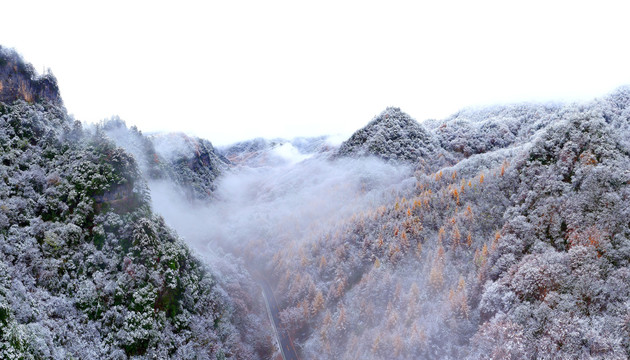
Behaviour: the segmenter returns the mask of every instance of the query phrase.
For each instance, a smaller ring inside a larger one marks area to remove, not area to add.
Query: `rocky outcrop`
[[[188,136],[182,133],[171,133],[162,135],[152,136],[151,140],[159,157],[166,161],[170,169],[169,173],[172,180],[186,190],[191,198],[204,199],[211,195],[216,187],[214,183],[217,178],[229,167],[230,161],[216,151],[210,141],[203,139]]]
[[[56,79],[52,73],[48,72],[43,75],[38,75],[32,65],[24,62],[17,52],[11,49],[4,48],[0,46],[0,102],[12,103],[16,100],[23,100],[30,103],[45,100],[57,105],[61,105],[62,101]]]

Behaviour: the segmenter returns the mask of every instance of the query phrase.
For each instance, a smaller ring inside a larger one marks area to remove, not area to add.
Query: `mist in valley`
[[[42,359],[361,360],[630,359],[630,91],[629,80],[625,6],[541,3],[526,6],[403,4],[310,4],[306,6],[272,3],[196,4],[77,6],[3,6],[6,42],[0,46],[0,359]]]
[[[153,208],[211,268],[241,328],[271,329],[261,290],[267,286],[277,301],[273,315],[281,336],[290,336],[301,358],[343,359],[450,359],[512,356],[518,358],[546,349],[559,356],[580,353],[577,345],[566,348],[553,345],[562,327],[541,335],[527,320],[546,308],[548,285],[539,285],[541,280],[576,285],[550,290],[566,297],[549,313],[565,322],[575,320],[575,334],[586,333],[594,318],[564,311],[577,306],[583,315],[594,311],[592,302],[580,302],[581,293],[607,292],[617,317],[624,315],[623,296],[596,285],[622,275],[607,271],[598,273],[599,283],[586,272],[578,277],[590,284],[586,288],[570,280],[571,271],[554,273],[551,280],[538,273],[581,256],[580,266],[589,266],[589,260],[606,267],[601,246],[610,254],[623,253],[623,241],[612,239],[605,229],[625,227],[621,209],[596,208],[600,225],[594,225],[589,211],[581,210],[595,198],[624,196],[628,188],[601,184],[604,178],[614,179],[627,164],[615,155],[627,142],[609,129],[627,127],[616,106],[628,94],[625,89],[589,105],[527,104],[464,110],[447,119],[420,124],[397,108],[388,108],[339,146],[324,138],[285,140],[256,139],[216,150],[208,141],[181,134],[153,135],[146,141],[134,131],[117,130],[116,120],[108,131],[118,144],[133,153],[146,177]],[[610,334],[589,346],[606,346],[605,354],[620,354],[622,327],[610,327],[611,322],[600,322],[597,332]],[[246,342],[269,343],[270,338],[245,331]],[[567,211],[567,218],[547,216],[559,205]],[[608,184],[628,184],[621,178]],[[599,134],[592,138],[582,136],[584,132]],[[545,188],[563,189],[560,195]],[[567,156],[578,148],[581,155]]]
[[[464,187],[474,196],[479,196],[480,173],[500,166],[506,156],[501,151],[483,161],[463,161],[456,167],[445,167],[440,176],[419,171],[410,163],[370,157],[334,157],[335,148],[327,151],[302,152],[289,142],[279,142],[253,155],[250,151],[241,165],[235,164],[215,180],[215,188],[209,200],[193,200],[176,184],[166,179],[149,181],[153,209],[220,275],[218,281],[229,291],[230,282],[246,270],[251,283],[269,283],[278,301],[280,331],[291,335],[304,358],[412,358],[429,355],[442,357],[445,349],[471,336],[474,327],[469,320],[467,292],[475,272],[469,270],[465,280],[457,269],[446,267],[445,247],[456,227],[447,216],[454,210],[462,211],[459,204],[455,206],[450,183],[461,183],[458,171],[475,183]],[[482,221],[475,225],[462,213],[460,243],[470,242],[475,227],[477,237],[489,236],[498,226]],[[168,159],[173,148],[180,152],[185,148],[172,142],[155,142],[156,152]],[[440,164],[445,160],[439,158],[422,161],[422,169],[429,169],[432,161]],[[468,244],[466,254],[472,258],[476,245]],[[486,186],[497,181],[487,175]],[[433,206],[438,210],[432,214],[427,210]],[[462,200],[468,192],[461,190]],[[446,235],[443,222],[448,224]]]
[[[288,142],[271,148],[262,167],[236,166],[219,177],[211,201],[192,201],[172,182],[165,180],[149,182],[153,208],[211,267],[225,279],[232,279],[239,271],[235,266],[248,270],[253,279],[271,284],[280,303],[281,313],[280,331],[293,333],[297,331],[294,321],[287,318],[293,311],[287,289],[279,288],[278,284],[284,280],[284,269],[278,268],[278,261],[293,261],[291,257],[307,248],[320,247],[333,230],[340,229],[346,224],[355,220],[357,215],[386,205],[411,192],[416,184],[412,166],[385,162],[377,158],[346,158],[332,159],[329,153],[303,153]],[[294,274],[298,277],[310,276],[307,268]],[[323,282],[318,284],[320,296],[329,284]],[[303,338],[311,331],[304,325],[301,329]],[[158,144],[156,151],[164,154]],[[223,285],[229,289],[229,280]],[[323,308],[314,310],[323,312]]]
[[[174,354],[180,357],[204,354],[208,359],[232,352],[244,359],[267,359],[279,356],[276,339],[285,347],[289,337],[301,359],[425,359],[531,358],[543,353],[555,358],[579,358],[592,353],[601,358],[622,358],[627,352],[628,251],[630,182],[628,166],[628,88],[624,88],[590,104],[552,105],[524,104],[462,111],[445,120],[419,123],[397,108],[388,108],[338,147],[325,138],[285,140],[256,139],[218,150],[207,140],[180,133],[144,135],[117,117],[86,127],[59,112],[21,102],[4,110],[40,132],[50,128],[51,142],[26,142],[30,132],[14,134],[17,123],[2,116],[3,137],[10,140],[2,169],[12,180],[3,192],[2,251],[18,265],[7,264],[14,279],[3,306],[10,309],[9,328],[45,333],[46,343],[32,343],[26,334],[19,341],[27,351],[103,354],[111,349],[122,356]],[[55,343],[55,330],[46,323],[66,324],[86,316],[104,333],[72,329],[69,346]],[[50,293],[58,293],[68,312],[62,317],[53,314],[31,321],[31,309],[48,306]],[[82,348],[83,340],[93,336],[104,347]],[[274,297],[271,321],[264,299]],[[23,256],[12,244],[35,250]],[[43,172],[28,170],[35,158]],[[71,261],[78,270],[66,268],[63,261]],[[71,240],[60,247],[67,233]],[[279,326],[276,338],[272,322]]]
[[[345,222],[358,212],[386,204],[414,185],[413,172],[409,166],[389,164],[375,158],[332,160],[320,154],[303,154],[289,144],[283,144],[272,150],[276,158],[272,166],[252,167],[244,166],[233,168],[219,178],[211,202],[191,202],[169,181],[154,181],[149,183],[154,209],[190,244],[202,254],[211,254],[215,249],[220,248],[256,262],[247,265],[264,270],[271,262],[271,257],[280,249],[314,241],[328,231]]]

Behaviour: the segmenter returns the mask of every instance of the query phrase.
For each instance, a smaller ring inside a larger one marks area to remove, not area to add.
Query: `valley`
[[[207,139],[181,133],[145,133],[116,116],[91,125],[68,116],[52,74],[39,75],[13,50],[0,48],[0,335],[0,358],[223,359],[497,359],[575,358],[622,359],[630,355],[630,90],[624,86],[594,101],[578,103],[525,103],[464,109],[444,119],[417,120],[397,107],[388,107],[340,144],[326,136],[290,139],[255,139],[217,148]]]

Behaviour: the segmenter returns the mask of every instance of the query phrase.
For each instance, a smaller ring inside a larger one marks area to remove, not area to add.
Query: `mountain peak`
[[[386,160],[412,162],[436,152],[436,144],[431,134],[421,125],[407,114],[396,107],[388,107],[371,121],[363,128],[354,133],[351,137],[340,146],[337,156],[376,156]]]

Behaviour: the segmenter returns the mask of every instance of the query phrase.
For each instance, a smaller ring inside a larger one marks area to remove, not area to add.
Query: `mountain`
[[[429,120],[424,123],[431,132],[435,134],[441,146],[459,159],[496,150],[528,143],[536,133],[558,119],[562,106],[558,104],[514,104],[514,105],[464,109],[444,120]]]
[[[327,146],[326,138],[254,140],[215,150],[209,141],[180,134],[145,134],[116,117],[91,126],[68,117],[56,90],[37,90],[40,78],[12,51],[1,49],[3,96],[0,106],[0,358],[73,358],[276,359],[281,356],[275,343],[304,359],[625,359],[630,357],[630,92],[627,86],[592,102],[568,104],[520,104],[464,109],[445,119],[417,122],[397,108],[388,108],[337,148]]]
[[[295,163],[315,155],[328,153],[331,149],[327,142],[327,137],[322,136],[320,137],[306,138],[302,137],[289,140],[285,139],[266,139],[260,138],[239,142],[219,149],[219,153],[236,165],[252,167],[273,166]]]
[[[62,105],[58,91],[51,77],[38,77],[15,52],[2,48],[0,52],[2,95],[0,106],[0,358],[46,359],[51,358],[226,358],[251,359],[269,357],[273,351],[268,322],[258,287],[237,261],[217,272],[199,259],[151,208],[151,197],[146,178],[160,173],[160,166],[139,163],[133,154],[116,145],[107,135],[111,124],[87,127],[69,117]],[[205,141],[191,141],[195,154],[183,153],[167,161],[169,169],[196,193],[204,192],[212,180],[202,180],[201,191],[193,186],[200,184],[187,177],[188,171],[207,176],[215,171],[212,147]],[[151,153],[151,143],[138,136],[141,149]]]
[[[437,156],[441,149],[439,144],[432,134],[428,132],[425,128],[398,108],[389,107],[370,122],[363,128],[354,133],[350,138],[341,145],[337,152],[337,156],[375,156],[387,160],[407,162],[411,163]]]
[[[147,136],[135,127],[128,128],[125,122],[116,116],[103,121],[100,125],[109,138],[130,153],[138,160],[140,170],[144,178],[150,181],[164,180],[175,184],[178,188],[188,199],[204,201],[210,199],[216,187],[215,182],[222,173],[228,170],[231,165],[230,161],[218,152],[208,140],[188,136],[182,133],[156,134]]]
[[[628,88],[621,88],[611,95],[586,104],[524,104],[465,110],[442,121],[427,121],[421,141],[401,140],[409,120],[389,125],[390,134],[377,141],[378,132],[385,132],[388,117],[408,120],[396,110],[388,109],[344,144],[338,153],[350,156],[373,155],[387,159],[424,161],[432,149],[444,149],[448,162],[418,169],[413,176],[415,186],[394,188],[396,198],[361,208],[353,217],[328,227],[319,234],[277,246],[272,266],[284,324],[297,338],[304,358],[418,359],[577,358],[620,359],[630,357],[628,290],[630,286],[630,101]],[[424,155],[395,157],[399,154],[412,154],[417,146]],[[406,151],[397,152],[395,144],[407,144]]]

